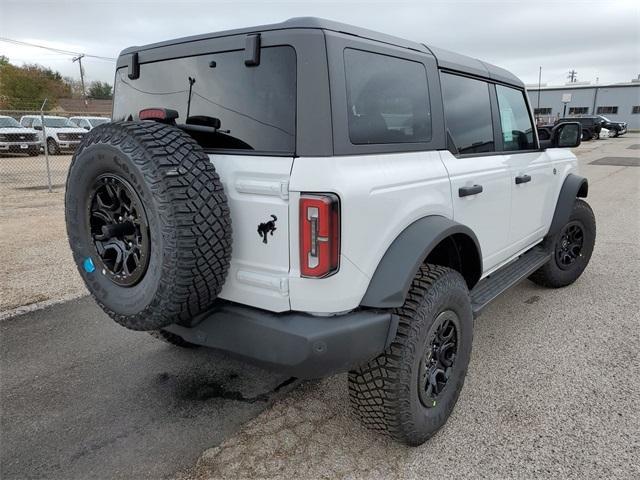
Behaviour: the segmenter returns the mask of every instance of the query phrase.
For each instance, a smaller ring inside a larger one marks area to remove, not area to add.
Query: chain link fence
[[[61,190],[64,186],[73,151],[84,134],[101,122],[109,121],[109,114],[104,111],[79,110],[75,111],[53,111],[43,112],[45,119],[43,129],[40,108],[42,102],[31,102],[22,109],[0,110],[0,196],[18,195],[22,192],[38,190]],[[31,129],[30,133],[17,128],[16,121],[22,127]],[[45,141],[48,148],[45,153]]]

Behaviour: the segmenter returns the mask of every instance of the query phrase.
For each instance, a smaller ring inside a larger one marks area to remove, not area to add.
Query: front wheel
[[[595,217],[589,204],[577,198],[568,221],[556,235],[545,240],[545,245],[554,256],[546,264],[531,275],[529,279],[539,285],[554,288],[560,288],[571,284],[578,279],[588,264],[595,245],[596,229]]]
[[[59,147],[57,143],[53,138],[49,138],[47,141],[47,150],[49,154],[54,155],[59,155],[60,151]]]
[[[384,433],[403,443],[414,446],[420,445],[436,433],[446,422],[455,405],[463,385],[471,353],[473,329],[473,318],[467,285],[460,273],[448,268],[428,264],[421,267],[413,281],[403,306],[393,311],[399,318],[397,334],[389,348],[376,358],[349,373],[349,390],[351,405],[364,426]]]
[[[583,130],[582,133],[582,141],[590,141],[592,137],[591,136],[590,132],[587,130]]]
[[[611,130],[609,136],[613,138],[617,138],[619,135],[618,131],[616,130]]]

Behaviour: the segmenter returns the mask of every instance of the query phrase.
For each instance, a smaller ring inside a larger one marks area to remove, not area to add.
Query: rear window
[[[347,86],[348,118],[349,137],[353,144],[381,144],[426,142],[431,139],[431,123],[426,70],[421,63],[384,55],[352,49],[345,49],[344,56]]]
[[[178,124],[186,123],[187,107],[189,100],[190,83],[192,82],[189,113],[190,122],[205,126],[213,118],[220,119],[220,129],[215,133],[190,133],[204,148],[246,150],[258,153],[291,154],[295,149],[296,76],[296,58],[294,48],[287,46],[261,48],[260,65],[249,67],[245,65],[245,52],[242,50],[176,59],[140,65],[140,78],[131,81],[127,76],[127,68],[117,70],[114,106],[114,118],[126,118],[130,115],[135,118],[141,109],[156,107],[172,109],[179,113]]]

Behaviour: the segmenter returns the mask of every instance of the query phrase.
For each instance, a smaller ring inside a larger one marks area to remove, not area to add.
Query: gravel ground
[[[488,308],[476,324],[473,355],[466,383],[454,413],[444,428],[427,443],[417,448],[407,448],[361,428],[349,413],[345,374],[318,382],[308,383],[245,425],[241,431],[217,447],[205,451],[196,466],[183,478],[378,478],[393,479],[420,478],[640,478],[640,216],[640,168],[587,165],[590,161],[605,156],[638,156],[636,151],[625,148],[640,141],[638,134],[615,139],[586,143],[578,149],[582,172],[590,179],[589,201],[595,211],[598,225],[598,241],[590,264],[582,277],[573,286],[551,291],[526,282],[509,291]]]
[[[64,194],[62,186],[71,156],[50,157],[55,188],[52,194],[46,190],[46,174],[43,168],[44,156],[36,157],[0,157],[0,317],[13,313],[16,308],[43,303],[64,301],[87,293],[73,263],[67,240],[64,218]]]

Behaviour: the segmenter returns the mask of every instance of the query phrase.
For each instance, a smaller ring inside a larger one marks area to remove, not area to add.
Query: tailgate
[[[209,155],[223,183],[231,212],[233,245],[230,270],[220,298],[277,312],[290,310],[288,281],[289,263],[289,202],[288,195],[289,179],[293,161],[292,157],[239,155],[216,155]]]

